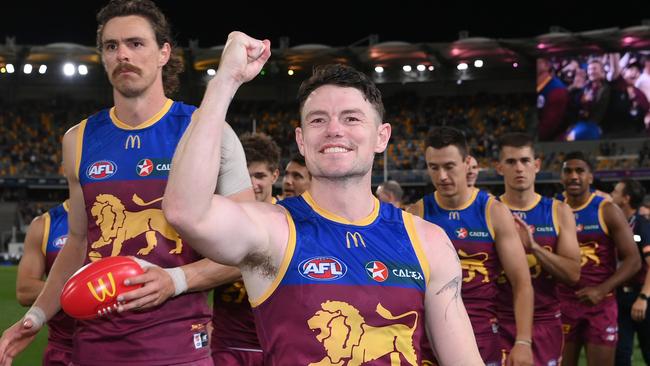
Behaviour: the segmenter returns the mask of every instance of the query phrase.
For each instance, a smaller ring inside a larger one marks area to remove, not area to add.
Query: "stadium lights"
[[[63,71],[64,75],[69,76],[73,76],[75,73],[75,68],[74,64],[70,63],[65,63],[63,67]]]
[[[32,65],[27,63],[28,64],[24,64],[23,69],[24,74],[31,74],[32,70],[33,70],[33,66]]]
[[[289,69],[287,73],[288,73],[289,76],[293,76],[294,75],[294,71],[291,69]]]
[[[380,74],[384,72],[384,68],[381,66],[376,66],[374,69],[376,73]]]
[[[478,59],[474,61],[474,67],[479,68],[483,67],[484,63],[483,61],[484,60]]]
[[[513,62],[512,65],[513,68],[518,68],[519,65],[518,62]]]
[[[404,72],[411,72],[412,68],[410,65],[404,65],[402,68]]]
[[[81,75],[87,75],[88,73],[88,69],[86,65],[79,65],[77,69],[78,73]]]
[[[39,69],[38,70],[39,74],[45,74],[47,70],[47,66],[45,65],[40,65]]]
[[[431,64],[428,68],[429,71],[434,71],[435,67],[432,65]]]
[[[426,66],[421,64],[417,65],[416,69],[420,72],[422,72],[426,70]]]
[[[457,69],[460,71],[466,70],[468,68],[468,64],[464,62],[462,62],[457,65]]]
[[[10,74],[15,72],[15,69],[13,64],[9,63],[6,66],[6,72]]]
[[[212,68],[208,68],[206,72],[208,76],[212,76],[211,77],[216,75],[216,70]]]

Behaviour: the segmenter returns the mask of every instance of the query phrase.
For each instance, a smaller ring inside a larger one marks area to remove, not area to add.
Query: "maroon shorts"
[[[559,365],[561,362],[561,357],[563,349],[563,340],[562,323],[559,317],[558,319],[539,321],[534,319],[533,326],[533,341],[532,348],[535,365]],[[500,344],[506,357],[509,353],[515,342],[516,328],[514,321],[500,319],[499,327],[500,337]]]
[[[202,359],[189,362],[188,362],[169,364],[169,366],[212,366],[216,365],[213,362],[211,357],[207,357]],[[70,361],[69,366],[85,366],[85,365],[73,363],[71,362]],[[147,365],[143,363],[142,365]]]
[[[499,342],[499,334],[487,334],[485,335],[476,335],[476,339],[480,355],[486,365],[487,366],[501,366],[502,355],[501,348]]]
[[[608,296],[600,303],[593,306],[578,302],[562,302],[561,305],[563,329],[566,342],[582,343],[600,345],[615,347],[618,339],[618,322],[617,318],[618,312],[616,300],[614,296]]]
[[[263,366],[263,352],[256,350],[252,350],[233,348],[225,348],[227,349],[213,350],[212,357],[215,366]]]
[[[43,355],[43,360],[42,362],[43,366],[68,366],[71,364],[72,354],[72,349],[64,349],[60,347],[53,346],[52,344],[48,343]]]

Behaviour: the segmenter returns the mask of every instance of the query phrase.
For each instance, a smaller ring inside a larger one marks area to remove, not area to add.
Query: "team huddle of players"
[[[629,311],[634,321],[645,320],[646,272],[638,274],[648,237],[635,244],[630,221],[640,201],[631,197],[629,180],[614,191],[614,202],[591,191],[593,165],[579,152],[567,154],[560,174],[565,190],[561,201],[535,193],[535,175],[540,168],[531,137],[522,133],[502,136],[497,171],[504,177],[505,193],[498,198],[467,183],[473,162],[463,132],[447,126],[431,130],[426,143],[427,171],[436,190],[405,210],[378,201],[370,192],[373,155],[384,150],[390,138],[391,126],[383,122],[384,110],[380,92],[366,75],[342,64],[319,66],[299,90],[301,125],[295,131],[300,154],[285,167],[282,198],[272,197],[272,187],[279,176],[279,148],[268,136],[256,134],[237,137],[224,120],[228,105],[239,87],[256,76],[270,56],[270,43],[233,31],[227,40],[216,76],[209,83],[200,109],[166,98],[177,84],[169,25],[160,10],[150,0],[113,0],[98,13],[98,46],[114,91],[115,107],[98,112],[71,129],[63,139],[64,169],[69,183],[70,199],[33,221],[28,233],[17,286],[18,301],[31,307],[25,317],[4,332],[0,344],[0,365],[10,364],[47,320],[50,330],[45,365],[448,365],[576,365],[583,344],[590,365],[613,365],[618,336],[616,288],[640,296]],[[126,280],[142,288],[119,296],[120,310],[108,317],[74,322],[60,312],[58,297],[66,279],[86,262],[114,255],[131,255],[149,262],[143,274]],[[208,289],[214,289],[214,308],[207,307]]]

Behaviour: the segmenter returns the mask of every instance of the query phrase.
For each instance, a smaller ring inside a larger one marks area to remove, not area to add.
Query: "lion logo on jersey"
[[[592,260],[597,267],[600,263],[600,259],[596,253],[597,248],[599,247],[598,243],[594,241],[591,241],[586,243],[580,243],[581,267],[585,266],[589,260]]]
[[[309,364],[309,366],[355,366],[378,359],[386,355],[390,355],[391,365],[400,366],[400,354],[410,365],[417,366],[417,357],[413,344],[413,333],[417,327],[418,315],[417,311],[410,311],[395,317],[379,303],[376,308],[376,312],[386,320],[397,320],[409,316],[414,316],[413,327],[402,324],[394,324],[378,327],[369,326],[356,308],[347,303],[339,301],[327,301],[321,304],[321,310],[317,311],[307,322],[310,329],[320,331],[316,338],[324,347],[327,354],[321,361]]]
[[[156,232],[176,243],[176,247],[170,251],[170,254],[180,254],[182,250],[182,241],[179,235],[167,222],[161,209],[151,208],[136,212],[127,211],[119,198],[109,194],[100,194],[96,198],[91,209],[91,213],[102,234],[96,241],[92,243],[91,248],[96,249],[112,244],[111,256],[116,256],[120,254],[124,241],[134,238],[144,233],[147,245],[136,253],[142,255],[148,255],[157,245]],[[133,202],[142,207],[147,206],[162,200],[162,197],[146,203],[135,193],[132,198]],[[94,261],[102,256],[97,252],[90,252],[89,257]]]
[[[474,254],[469,255],[461,249],[459,249],[458,253],[460,260],[462,270],[467,270],[467,277],[463,278],[463,282],[469,282],[473,280],[476,276],[477,272],[483,276],[482,283],[486,283],[490,282],[489,275],[487,268],[485,267],[485,263],[489,257],[487,253],[483,252],[479,252]]]

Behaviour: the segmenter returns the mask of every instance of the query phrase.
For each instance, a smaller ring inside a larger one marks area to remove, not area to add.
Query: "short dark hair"
[[[294,162],[304,167],[306,167],[306,164],[304,156],[300,154],[294,154],[289,161],[290,162]]]
[[[498,140],[499,152],[506,146],[512,147],[516,148],[529,147],[534,151],[534,140],[532,136],[528,134],[520,132],[510,132],[502,135]]]
[[[587,156],[581,151],[574,151],[567,153],[564,157],[562,164],[566,163],[569,160],[580,160],[586,163],[586,164],[591,172],[595,171],[593,170],[594,166],[593,164]]]
[[[625,178],[620,181],[624,186],[623,191],[623,195],[627,195],[630,199],[629,204],[634,209],[638,209],[643,203],[644,198],[646,193],[644,188],[641,183],[633,179],[629,178]]]
[[[263,133],[246,133],[240,138],[246,157],[247,165],[254,163],[266,163],[272,172],[279,168],[280,158],[280,148],[271,137]]]
[[[159,49],[167,42],[171,48],[170,57],[167,63],[163,67],[162,73],[164,90],[166,95],[171,95],[177,91],[180,83],[179,76],[184,67],[182,58],[173,52],[175,45],[171,32],[171,27],[165,15],[156,5],[152,0],[111,0],[108,4],[101,9],[97,14],[97,47],[100,53],[102,53],[102,36],[104,27],[108,21],[116,17],[120,17],[132,15],[140,16],[148,20],[154,32]]]
[[[431,147],[435,149],[441,149],[450,146],[456,146],[464,159],[467,156],[469,151],[467,140],[465,134],[461,131],[455,128],[446,126],[431,129],[428,134],[426,147]]]
[[[379,184],[379,187],[381,187],[386,191],[392,193],[396,200],[401,202],[403,195],[403,190],[398,182],[394,180],[389,180]]]
[[[301,84],[298,93],[298,101],[301,112],[306,100],[313,91],[318,88],[325,85],[333,85],[341,87],[351,87],[360,91],[364,97],[375,109],[379,116],[380,122],[383,121],[385,110],[382,100],[382,96],[380,91],[372,80],[365,74],[349,66],[340,64],[329,64],[315,67],[312,76]]]

